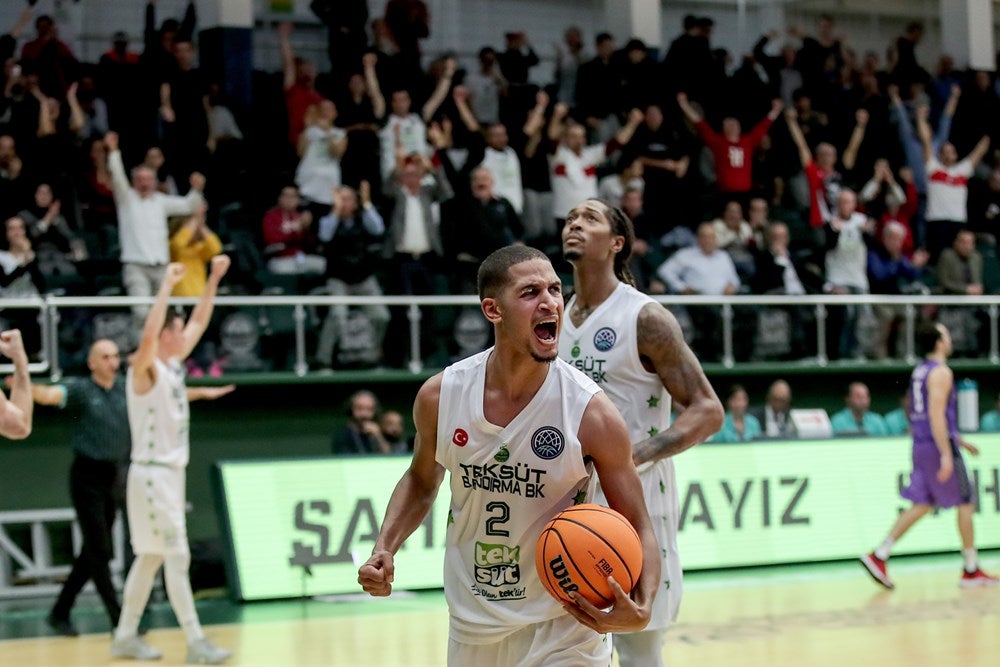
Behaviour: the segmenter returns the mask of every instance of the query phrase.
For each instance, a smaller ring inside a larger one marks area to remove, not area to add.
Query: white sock
[[[974,546],[970,548],[963,548],[962,551],[965,570],[970,573],[975,572],[978,568],[978,559],[977,550]]]
[[[119,623],[114,634],[115,639],[123,639],[137,636],[138,626],[152,589],[155,576],[163,561],[159,555],[139,554],[134,561],[127,576],[123,590],[122,607]]]
[[[893,545],[895,540],[892,538],[887,536],[881,545],[874,552],[875,556],[881,560],[886,561],[890,558]]]
[[[188,575],[188,570],[190,562],[190,554],[183,554],[170,554],[165,557],[165,584],[169,601],[177,619],[184,631],[189,645],[205,637],[198,618]]]

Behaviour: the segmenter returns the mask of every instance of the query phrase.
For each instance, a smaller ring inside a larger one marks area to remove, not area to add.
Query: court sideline
[[[961,590],[956,586],[961,564],[957,555],[893,559],[892,567],[897,589],[891,592],[877,588],[857,564],[848,562],[688,574],[680,621],[671,631],[664,654],[668,665],[841,667],[848,664],[916,667],[960,664],[964,667],[995,666],[1000,650],[1000,589]],[[236,654],[228,664],[266,667],[431,667],[445,664],[447,618],[442,592],[430,591],[379,600],[344,595],[335,602],[289,601],[236,605],[220,600],[199,602],[208,637]],[[0,641],[0,666],[82,667],[136,663],[112,661],[108,653],[109,635],[96,597],[87,596],[74,618],[86,635],[76,639],[46,636]],[[161,666],[183,664],[185,638],[178,628],[155,627],[172,618],[164,602],[154,605],[148,641],[165,652]],[[6,610],[0,617],[1,636],[45,634],[44,606]],[[984,568],[1000,570],[1000,551],[983,553]]]

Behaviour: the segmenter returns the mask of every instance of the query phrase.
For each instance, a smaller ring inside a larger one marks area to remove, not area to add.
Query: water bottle
[[[960,381],[957,386],[957,409],[958,427],[961,432],[977,432],[979,425],[979,399],[977,381],[967,378]]]

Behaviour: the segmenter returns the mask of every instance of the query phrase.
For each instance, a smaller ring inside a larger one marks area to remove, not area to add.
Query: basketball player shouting
[[[132,439],[131,464],[127,480],[127,511],[132,544],[136,556],[125,582],[121,614],[111,647],[111,656],[147,660],[159,659],[163,655],[137,636],[138,624],[160,566],[164,566],[166,591],[172,608],[187,638],[187,662],[198,664],[217,664],[227,659],[232,652],[212,645],[204,636],[196,611],[188,574],[190,558],[185,519],[185,471],[189,457],[189,394],[184,383],[184,362],[203,335],[211,319],[216,291],[231,262],[227,255],[219,255],[211,259],[211,268],[204,293],[186,325],[180,312],[167,310],[170,294],[184,274],[184,266],[175,262],[168,266],[155,301],[146,318],[141,341],[131,361],[126,380],[127,407]],[[200,388],[190,398],[215,398],[231,391],[232,387]]]
[[[669,458],[710,437],[722,427],[723,407],[684,338],[674,315],[634,287],[628,263],[635,237],[631,221],[621,210],[601,200],[585,200],[568,213],[562,235],[564,256],[574,267],[574,294],[566,307],[569,314],[560,343],[560,357],[593,379],[625,417],[646,503],[660,548],[662,576],[649,625],[640,633],[615,635],[614,643],[622,667],[647,667],[663,665],[662,648],[666,630],[677,614],[682,592],[682,575],[677,546],[679,511],[673,460]],[[685,408],[674,423],[670,425],[671,399]],[[604,480],[601,475],[597,503],[603,502]]]
[[[943,324],[923,323],[916,332],[917,351],[925,355],[925,360],[912,372],[909,399],[909,417],[913,433],[912,457],[913,465],[909,486],[901,491],[901,496],[912,502],[911,507],[900,514],[885,540],[875,551],[862,557],[861,562],[872,577],[885,588],[895,587],[887,572],[887,563],[894,543],[920,519],[935,507],[946,508],[958,506],[958,526],[963,548],[964,570],[958,584],[963,587],[991,586],[998,584],[998,578],[985,573],[980,569],[974,540],[972,486],[961,452],[963,448],[976,456],[978,450],[960,437],[957,422],[957,401],[951,369],[946,364],[952,349],[950,333]]]
[[[631,460],[627,429],[618,412],[596,385],[558,359],[558,338],[562,323],[563,303],[560,281],[546,255],[527,246],[508,246],[489,255],[478,271],[478,286],[482,311],[495,328],[496,346],[450,366],[420,388],[413,408],[417,434],[411,466],[395,488],[371,558],[359,569],[359,584],[373,596],[389,595],[394,575],[393,555],[429,512],[446,469],[451,472],[451,500],[445,559],[445,591],[450,617],[448,666],[489,665],[499,667],[606,667],[611,661],[610,637],[603,633],[641,630],[648,621],[660,574],[655,539],[644,504],[632,491],[640,483]],[[601,477],[609,505],[627,517],[639,533],[645,562],[638,582],[630,597],[611,579],[614,607],[602,612],[577,595],[575,604],[561,605],[544,590],[534,566],[536,541],[544,525],[558,512],[586,499],[591,475],[589,461]]]

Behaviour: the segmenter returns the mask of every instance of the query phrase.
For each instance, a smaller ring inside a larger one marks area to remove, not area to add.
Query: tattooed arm
[[[658,304],[648,304],[639,312],[637,328],[638,348],[643,365],[658,375],[672,399],[683,409],[668,429],[635,445],[633,458],[636,465],[649,461],[673,456],[707,439],[721,428],[724,416],[723,407],[694,354],[685,342],[679,324],[670,312]]]

